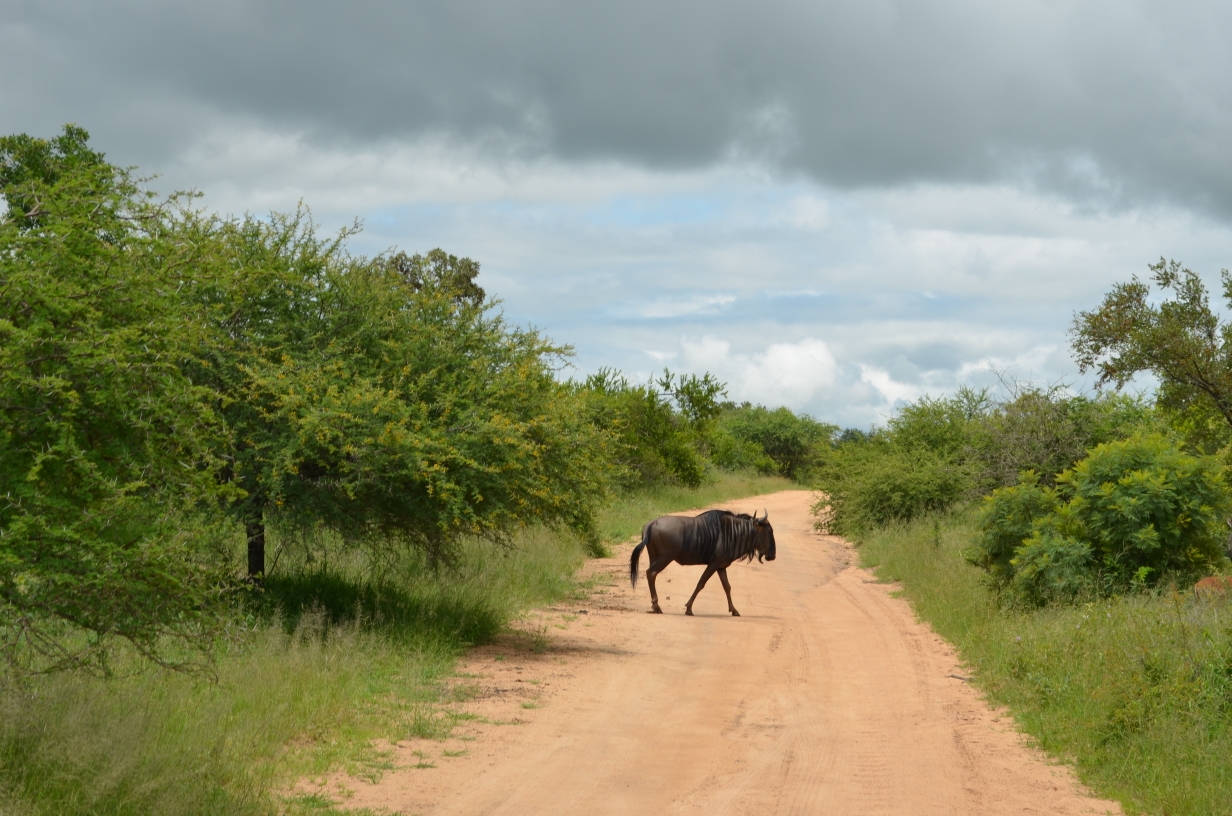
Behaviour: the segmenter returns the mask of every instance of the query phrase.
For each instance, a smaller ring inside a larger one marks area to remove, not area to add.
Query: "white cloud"
[[[693,369],[715,370],[728,364],[728,356],[731,346],[730,342],[718,338],[711,335],[706,335],[696,342],[686,338],[681,338],[681,345],[685,360]]]
[[[823,388],[832,387],[836,382],[840,366],[825,341],[813,338],[806,338],[797,342],[775,343],[758,352],[730,355],[730,342],[708,335],[696,341],[685,338],[681,341],[684,360],[695,370],[711,371],[727,382],[729,397],[737,401],[746,401],[773,406],[785,405],[795,410],[802,410]]]
[[[691,315],[705,315],[716,314],[735,301],[735,295],[678,295],[660,298],[640,308],[638,312],[643,318],[667,318]]]
[[[911,402],[920,397],[925,391],[918,386],[894,381],[889,372],[865,364],[858,364],[861,371],[861,380],[871,385],[892,405],[901,402]]]
[[[168,171],[158,188],[199,186],[206,205],[226,212],[291,210],[302,197],[328,230],[362,217],[367,225],[352,247],[368,254],[395,245],[415,252],[437,247],[481,261],[482,283],[514,324],[536,326],[555,341],[574,346],[579,374],[610,365],[640,377],[654,367],[713,372],[730,385],[731,398],[791,407],[846,426],[867,427],[898,402],[996,381],[989,368],[1044,382],[1077,377],[1065,340],[1074,311],[1092,308],[1113,283],[1125,280],[1161,255],[1179,258],[1212,282],[1221,267],[1232,266],[1232,230],[1225,224],[1169,209],[1086,212],[1059,198],[1005,185],[934,184],[859,191],[836,190],[736,163],[665,172],[611,161],[572,162],[520,153],[516,144],[477,146],[434,136],[362,146],[316,143],[306,136],[228,118],[170,166],[141,168]]]
[[[678,355],[678,353],[673,351],[664,351],[648,349],[644,349],[645,353],[659,363],[664,363],[675,359]]]

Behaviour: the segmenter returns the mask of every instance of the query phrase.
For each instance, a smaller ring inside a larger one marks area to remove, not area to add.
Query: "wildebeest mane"
[[[699,515],[683,531],[683,548],[692,553],[704,563],[715,561],[752,561],[757,554],[758,530],[756,522],[747,514],[737,514],[724,510],[711,510]]]

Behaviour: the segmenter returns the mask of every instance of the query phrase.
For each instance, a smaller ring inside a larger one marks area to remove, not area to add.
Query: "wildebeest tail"
[[[635,589],[636,585],[640,556],[642,551],[647,545],[651,525],[647,524],[643,529],[642,541],[636,546],[632,552],[630,560],[630,574],[631,584]]]

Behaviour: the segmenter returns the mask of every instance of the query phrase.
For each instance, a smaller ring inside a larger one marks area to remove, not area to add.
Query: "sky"
[[[612,366],[641,381],[659,370],[717,374],[734,400],[788,407],[846,427],[878,425],[904,402],[1010,378],[1087,387],[1070,356],[1068,332],[1076,312],[1097,307],[1103,294],[1164,256],[1182,261],[1216,290],[1232,257],[1232,3],[1115,0],[790,2],[521,0],[375,3],[0,0],[0,132],[52,136],[68,121],[84,127],[111,161],[154,175],[154,190],[199,189],[205,205],[227,215],[292,210],[302,201],[327,231],[362,220],[355,252],[446,250],[481,262],[480,282],[512,323],[535,327],[574,350],[569,377]]]

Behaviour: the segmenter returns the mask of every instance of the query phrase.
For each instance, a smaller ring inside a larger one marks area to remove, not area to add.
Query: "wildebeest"
[[[642,540],[633,550],[630,561],[631,584],[635,587],[640,556],[643,549],[648,551],[649,562],[646,572],[654,613],[661,613],[655,585],[655,577],[673,561],[686,565],[708,565],[684,609],[691,617],[693,601],[712,575],[717,572],[727,597],[729,612],[734,616],[740,616],[731,599],[731,590],[725,569],[736,561],[753,559],[773,561],[776,557],[774,534],[766,513],[762,518],[720,510],[709,510],[695,517],[665,516],[649,522],[643,529]]]

